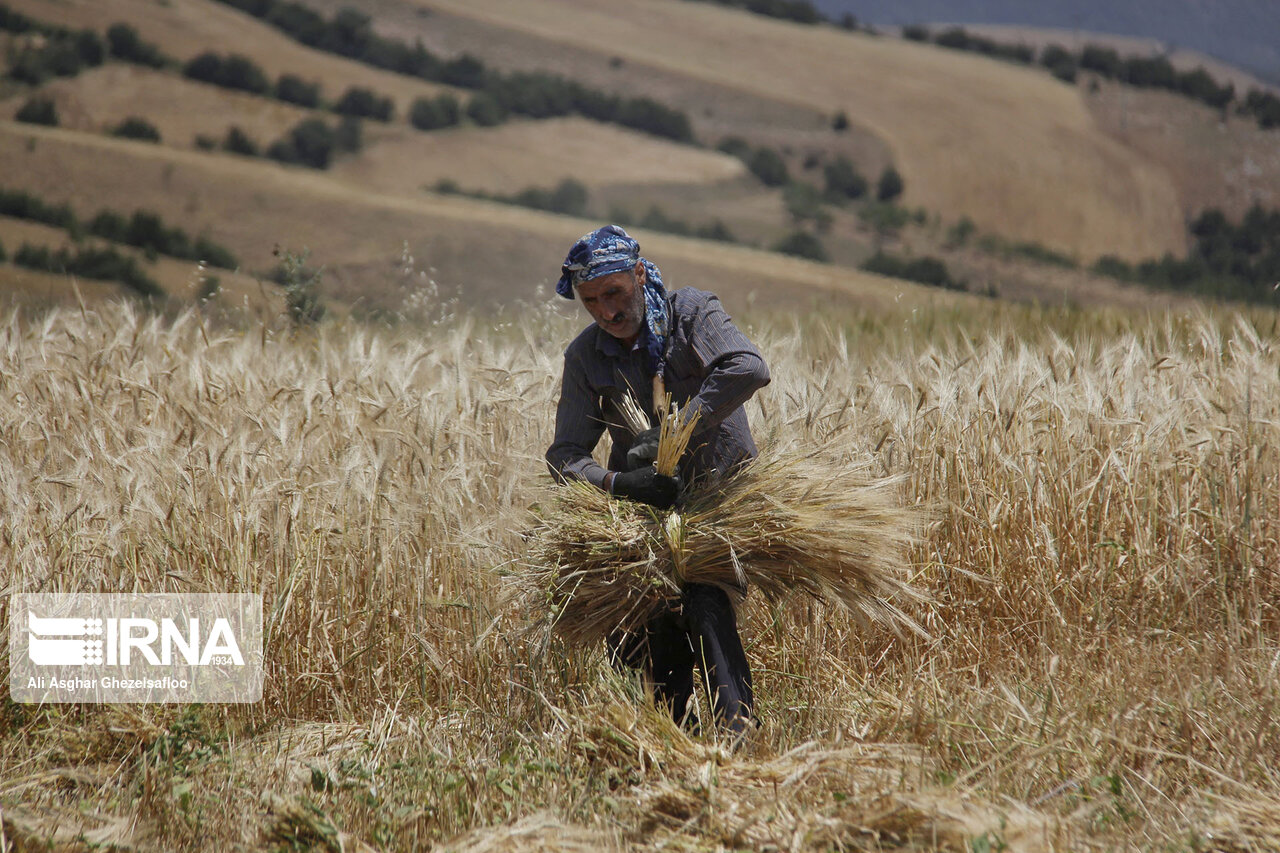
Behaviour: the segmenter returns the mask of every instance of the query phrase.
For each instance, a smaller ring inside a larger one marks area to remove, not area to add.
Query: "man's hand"
[[[654,468],[648,467],[633,471],[616,473],[613,480],[612,489],[614,494],[651,505],[659,509],[668,509],[673,506],[679,493],[680,485],[678,479],[658,474]]]
[[[660,427],[653,427],[638,434],[634,439],[627,453],[626,460],[627,470],[632,471],[650,466],[654,463],[657,457],[660,433]]]

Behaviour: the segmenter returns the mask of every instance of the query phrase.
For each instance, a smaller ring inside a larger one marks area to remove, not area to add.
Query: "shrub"
[[[253,94],[266,94],[272,88],[263,70],[251,58],[238,54],[230,54],[225,59],[212,52],[204,52],[189,61],[184,68],[184,74],[189,78],[221,87],[249,92]]]
[[[330,165],[337,142],[337,135],[331,127],[319,118],[309,118],[302,121],[291,130],[287,138],[272,145],[267,155],[284,162],[294,162],[318,169],[325,169]]]
[[[930,40],[931,36],[930,32],[926,26],[916,24],[905,26],[902,31],[902,36],[908,40],[922,42],[926,42]]]
[[[155,68],[162,68],[172,62],[156,45],[143,41],[136,29],[130,25],[123,23],[117,23],[110,26],[107,31],[108,48],[111,56],[120,60]]]
[[[842,155],[824,165],[825,190],[828,198],[837,203],[843,203],[848,200],[862,198],[868,192],[868,182],[858,171],[852,162],[846,157]]]
[[[832,129],[837,132],[842,132],[848,130],[850,122],[846,112],[842,110],[835,113],[831,122]]]
[[[161,141],[161,136],[157,128],[147,120],[131,115],[110,131],[112,136],[136,139],[157,143]]]
[[[744,138],[737,136],[730,136],[721,140],[717,147],[718,150],[724,153],[729,154],[745,162],[750,158],[752,150],[750,145]]]
[[[472,96],[466,108],[467,116],[476,124],[483,127],[495,126],[505,121],[507,117],[506,109],[491,95],[485,92],[480,92]]]
[[[15,255],[14,263],[20,266],[50,272],[73,275],[100,280],[115,280],[148,297],[164,296],[163,289],[145,273],[134,258],[120,253],[112,248],[87,247],[75,252],[68,249],[50,250],[46,247],[36,247],[24,243]]]
[[[785,162],[777,151],[766,146],[762,146],[754,151],[747,163],[749,169],[764,185],[773,187],[781,186],[787,183],[789,179],[788,171]]]
[[[314,268],[307,265],[308,253],[304,250],[300,255],[285,249],[277,248],[274,253],[282,259],[274,275],[275,280],[283,286],[286,292],[286,305],[291,320],[296,327],[316,325],[323,317],[325,310],[320,298],[319,290],[324,268]]]
[[[824,205],[822,192],[816,187],[806,182],[795,181],[788,184],[783,193],[784,204],[794,223],[801,224],[807,221],[812,222],[820,231],[824,231],[831,226],[832,216]]]
[[[321,100],[321,85],[317,82],[307,82],[297,75],[286,73],[280,75],[274,88],[275,97],[279,100],[309,108],[318,108]]]
[[[7,253],[4,248],[3,243],[0,243],[0,263],[6,262],[8,258]]]
[[[461,88],[478,89],[484,87],[487,79],[486,70],[482,61],[469,54],[464,54],[459,57],[444,63],[440,70],[440,82]]]
[[[429,131],[457,125],[461,118],[461,109],[457,98],[449,94],[444,94],[433,98],[421,97],[414,100],[410,110],[409,118],[412,125],[420,130]]]
[[[333,106],[334,112],[344,115],[374,119],[385,122],[391,121],[394,113],[394,101],[389,97],[380,96],[367,87],[351,86]]]
[[[1077,75],[1078,63],[1074,54],[1057,44],[1050,44],[1043,49],[1038,62],[1057,78],[1066,82],[1075,82]]]
[[[223,149],[229,152],[242,155],[257,157],[260,153],[260,146],[238,126],[232,126],[228,130],[222,144]]]
[[[774,251],[821,262],[827,262],[829,257],[820,239],[806,230],[794,230],[773,246]]]
[[[877,200],[882,201],[891,201],[899,198],[904,190],[904,184],[902,176],[890,165],[882,173],[877,184]]]
[[[129,229],[129,221],[119,213],[108,210],[102,210],[89,223],[87,227],[88,233],[102,238],[112,242],[126,242]]]
[[[0,215],[37,222],[70,231],[79,231],[80,225],[70,206],[66,204],[51,205],[36,196],[21,190],[0,190]]]
[[[530,188],[522,191],[511,197],[499,197],[500,200],[526,207],[570,215],[580,215],[585,212],[588,200],[588,191],[584,185],[574,179],[568,178],[562,181],[553,189]]]
[[[196,148],[202,151],[214,151],[218,146],[218,140],[215,138],[206,134],[197,134],[194,139],[194,144]]]
[[[689,142],[693,140],[692,127],[685,113],[665,106],[648,98],[632,98],[622,102],[618,108],[617,123],[627,127],[680,142]]]
[[[926,256],[913,259],[905,259],[882,252],[878,252],[862,264],[860,268],[877,274],[914,281],[918,283],[955,290],[965,290],[967,285],[952,278],[944,262],[936,258]]]
[[[1097,73],[1101,76],[1114,79],[1122,75],[1123,63],[1117,51],[1111,48],[1092,44],[1087,44],[1080,53],[1079,66],[1084,69]]]
[[[193,259],[201,261],[210,266],[233,270],[237,268],[239,263],[235,255],[229,250],[205,236],[201,236],[196,239],[192,248]]]
[[[55,103],[50,97],[36,95],[27,100],[15,115],[15,119],[20,122],[49,126],[56,126],[60,123]]]

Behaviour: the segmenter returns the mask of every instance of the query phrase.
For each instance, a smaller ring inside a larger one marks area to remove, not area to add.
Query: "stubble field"
[[[1275,850],[1280,838],[1280,730],[1275,719],[1280,643],[1280,369],[1275,316],[1087,314],[1016,309],[906,308],[744,324],[761,344],[776,378],[748,408],[763,445],[812,447],[907,477],[903,499],[930,505],[939,520],[912,561],[917,584],[935,599],[916,614],[932,635],[928,642],[856,627],[843,614],[802,602],[775,610],[750,597],[741,617],[764,727],[741,752],[683,733],[645,704],[638,683],[611,671],[599,650],[571,651],[520,633],[535,617],[508,604],[505,577],[519,570],[529,507],[550,489],[541,456],[550,439],[561,348],[582,322],[529,308],[518,323],[439,316],[429,305],[410,325],[379,329],[337,324],[295,334],[280,324],[216,327],[190,312],[166,321],[120,306],[9,319],[0,334],[0,561],[5,591],[257,591],[265,597],[267,683],[256,706],[4,706],[0,721],[0,846],[117,844],[127,849],[513,849],[718,848],[910,850]]]

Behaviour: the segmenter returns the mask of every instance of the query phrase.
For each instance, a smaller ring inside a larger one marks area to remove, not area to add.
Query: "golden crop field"
[[[738,753],[709,738],[691,738],[646,704],[637,681],[612,671],[600,650],[572,652],[521,632],[539,614],[519,611],[504,593],[522,561],[531,505],[550,494],[542,454],[549,443],[563,346],[583,323],[530,304],[505,319],[441,316],[433,304],[409,299],[405,324],[379,328],[336,323],[294,333],[281,323],[218,325],[190,312],[164,319],[121,304],[6,319],[0,329],[0,559],[5,591],[257,591],[265,597],[267,673],[263,702],[248,706],[0,705],[0,846],[159,850],[250,849],[473,849],[1093,850],[1275,851],[1280,844],[1280,641],[1280,356],[1275,315],[1196,312],[1140,316],[986,305],[893,305],[785,320],[745,316],[775,377],[747,409],[763,446],[809,448],[906,478],[902,499],[929,507],[938,519],[911,560],[915,584],[934,600],[916,611],[929,640],[858,628],[842,613],[809,603],[772,609],[750,596],[741,618],[764,728]]]

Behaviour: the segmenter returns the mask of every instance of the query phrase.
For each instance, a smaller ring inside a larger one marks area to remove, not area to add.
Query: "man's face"
[[[628,346],[635,343],[645,319],[645,301],[643,289],[645,272],[642,264],[637,263],[636,269],[605,275],[577,286],[578,296],[599,327]]]

